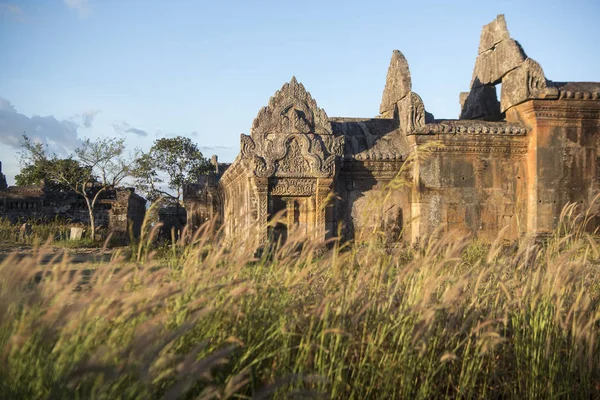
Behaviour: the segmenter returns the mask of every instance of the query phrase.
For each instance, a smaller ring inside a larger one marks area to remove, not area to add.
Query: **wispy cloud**
[[[0,3],[0,15],[18,21],[24,21],[24,14],[22,9],[18,5],[10,3]]]
[[[71,118],[71,121],[85,128],[89,128],[92,127],[94,119],[100,112],[100,110],[97,110],[93,109],[79,114],[77,114]]]
[[[155,132],[155,136],[159,138],[164,137],[173,137],[182,136],[191,138],[195,138],[199,137],[199,133],[197,131],[193,131],[188,134],[183,134],[170,132],[166,132],[161,130],[156,130]]]
[[[51,149],[61,155],[65,155],[69,153],[72,148],[79,144],[78,132],[79,124],[71,120],[59,120],[53,116],[42,116],[34,115],[30,117],[18,112],[13,104],[8,100],[0,97],[0,142],[12,148],[16,149],[20,148],[21,144],[22,135],[26,135],[32,140],[49,145]]]
[[[129,134],[133,134],[144,137],[148,136],[148,133],[144,130],[131,126],[131,125],[124,121],[120,121],[112,124],[113,128],[114,129],[116,133],[123,135]]]
[[[83,18],[88,16],[89,15],[91,11],[88,0],[64,0],[65,5],[70,8],[75,10],[78,12],[79,16]]]
[[[234,146],[227,146],[219,145],[216,145],[212,146],[199,146],[199,149],[203,151],[210,150],[208,151],[221,150],[229,150],[234,148]]]

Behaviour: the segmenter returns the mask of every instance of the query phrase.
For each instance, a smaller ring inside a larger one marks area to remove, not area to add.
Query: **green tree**
[[[41,143],[31,141],[25,134],[22,141],[21,164],[25,172],[21,174],[20,182],[26,182],[30,179],[36,179],[40,177],[53,184],[73,191],[84,198],[89,214],[91,239],[95,237],[96,228],[94,211],[97,201],[104,192],[119,185],[123,180],[130,175],[135,156],[129,158],[129,161],[125,156],[124,139],[106,138],[96,140],[84,139],[71,155],[66,158],[60,158]]]
[[[50,190],[63,192],[72,190],[68,186],[54,179],[49,172],[50,171],[62,168],[73,170],[77,170],[83,167],[74,159],[44,159],[43,161],[39,160],[25,166],[21,169],[20,173],[15,176],[15,182],[17,186],[24,186],[45,184]]]
[[[180,205],[184,186],[198,181],[201,175],[206,174],[211,168],[209,161],[203,155],[197,146],[188,138],[181,136],[171,138],[163,138],[155,140],[149,152],[141,154],[136,163],[136,167],[133,175],[136,183],[136,188],[145,194],[148,199],[153,202],[161,197],[176,204]]]

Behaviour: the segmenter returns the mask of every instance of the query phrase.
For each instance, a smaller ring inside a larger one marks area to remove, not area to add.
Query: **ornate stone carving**
[[[449,136],[440,138],[440,143],[443,144],[432,149],[433,151],[441,153],[468,154],[485,154],[491,156],[499,156],[504,157],[508,155],[520,156],[528,154],[528,142],[526,137],[488,137],[482,136],[471,139]]]
[[[595,120],[600,120],[600,110],[596,109],[574,109],[567,106],[561,107],[557,107],[553,105],[545,106],[536,106],[532,112],[537,120],[568,119]]]
[[[315,233],[317,238],[321,239],[321,240],[325,238],[326,228],[326,209],[328,205],[327,203],[333,182],[333,179],[321,179],[317,182],[316,191],[316,216]]]
[[[306,90],[302,84],[298,82],[294,76],[291,81],[283,85],[283,87],[272,96],[268,105],[260,110],[252,125],[251,136],[255,139],[259,136],[269,133],[313,133],[321,135],[332,135],[330,122],[324,110],[318,107],[316,102]]]
[[[271,188],[270,192],[272,195],[287,196],[308,196],[313,195],[316,191],[316,179],[288,178],[285,179],[274,179],[271,184]]]
[[[477,120],[473,121],[465,120],[449,120],[440,122],[433,124],[428,124],[419,129],[415,130],[415,134],[423,135],[428,134],[460,134],[483,135],[521,136],[527,135],[528,130],[526,126],[518,123],[498,122],[490,122]]]
[[[291,139],[289,143],[286,154],[283,158],[275,163],[277,171],[284,171],[289,174],[296,175],[301,175],[305,171],[311,170],[311,166],[306,158],[302,154],[300,147],[296,139]]]
[[[564,91],[560,91],[559,96],[560,99],[565,99],[588,100],[596,100],[600,99],[600,92],[580,92]]]
[[[399,108],[400,128],[405,134],[409,134],[415,129],[425,126],[425,110],[423,102],[419,95],[413,92],[412,92],[399,101]]]
[[[266,225],[268,221],[268,180],[265,178],[254,178],[254,188],[255,202],[257,206],[257,218],[256,220],[259,225],[260,229],[258,231],[258,241],[261,245],[267,243],[268,238],[267,236]]]
[[[552,87],[556,88],[558,98],[561,99],[590,100],[596,100],[600,99],[600,83],[594,82],[552,82]]]
[[[274,176],[281,177],[332,177],[335,173],[335,160],[343,154],[344,136],[333,136],[331,125],[324,110],[320,109],[302,84],[298,83],[294,77],[290,82],[285,84],[270,100],[268,106],[261,109],[253,124],[251,136],[241,135],[241,154],[243,159],[251,160],[255,176],[260,177]]]
[[[513,106],[521,103],[529,99],[544,98],[549,89],[548,84],[543,71],[540,65],[532,59],[528,58],[519,67],[508,73],[502,80],[501,107],[502,112]]]

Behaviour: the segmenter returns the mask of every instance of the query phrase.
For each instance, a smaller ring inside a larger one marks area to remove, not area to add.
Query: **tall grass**
[[[65,241],[69,239],[71,224],[58,218],[51,220],[24,220],[17,223],[13,223],[6,218],[0,217],[0,242],[6,242],[22,244],[32,244],[36,242],[45,242],[49,240],[57,242]],[[32,231],[26,233],[21,231],[21,227],[23,223],[27,223]]]
[[[265,251],[257,258],[247,236],[223,243],[208,224],[192,236],[185,234],[158,258],[152,247],[153,232],[145,231],[132,265],[117,257],[87,277],[82,270],[74,273],[67,258],[40,267],[37,256],[45,251],[42,247],[30,259],[7,258],[0,267],[0,398],[285,398],[309,395],[353,399],[378,398],[600,398],[600,278],[598,271],[600,250],[597,238],[579,227],[585,220],[574,218],[575,211],[566,211],[556,232],[544,245],[522,241],[516,250],[503,250],[499,243],[489,244],[459,240],[449,234],[425,242],[419,247],[383,247],[377,235],[357,246],[331,241],[332,250],[318,256],[322,244],[307,237],[290,235],[285,245]]]

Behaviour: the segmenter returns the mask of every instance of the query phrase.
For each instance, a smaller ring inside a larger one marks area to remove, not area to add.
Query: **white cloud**
[[[11,104],[11,102],[5,99],[0,97],[0,111],[2,111],[4,110],[8,112],[16,112],[16,111],[15,107]]]
[[[78,133],[78,129],[81,125],[71,120],[59,120],[53,116],[42,116],[34,115],[30,117],[23,114],[19,113],[11,102],[0,97],[0,142],[15,149],[20,148],[21,144],[22,135],[26,135],[33,140],[42,143],[47,144],[51,150],[61,155],[65,155],[69,153],[72,148],[79,144]]]
[[[88,0],[64,0],[65,5],[68,7],[77,11],[80,17],[87,17],[89,14],[91,10],[90,9]]]

